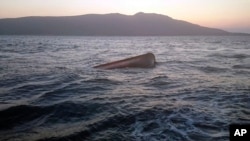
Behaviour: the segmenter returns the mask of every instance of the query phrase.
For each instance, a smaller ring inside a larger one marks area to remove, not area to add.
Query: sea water
[[[229,140],[229,125],[233,123],[243,124],[250,123],[250,40],[249,36],[191,36],[169,37],[117,37],[113,36],[107,37],[63,36],[0,36],[0,140],[9,141],[59,140],[86,141],[189,141],[205,141],[209,140],[224,141]],[[108,70],[94,69],[93,66],[146,53],[151,52],[156,55],[157,67],[148,69],[134,68]]]

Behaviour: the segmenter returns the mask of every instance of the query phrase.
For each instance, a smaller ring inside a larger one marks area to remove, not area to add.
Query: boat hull
[[[151,68],[155,67],[156,61],[155,62],[155,57],[153,53],[148,53],[141,55],[124,59],[104,64],[99,65],[94,67],[94,68],[107,69],[111,69],[128,68]]]

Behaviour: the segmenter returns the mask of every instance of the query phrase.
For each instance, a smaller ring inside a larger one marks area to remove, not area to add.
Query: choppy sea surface
[[[57,141],[61,140],[74,141],[216,141],[229,141],[229,125],[233,123],[241,124],[250,123],[250,36],[192,36],[170,37],[93,37],[71,36],[0,36],[0,141]],[[142,54],[151,52],[155,54],[158,63],[156,67],[151,69],[124,69],[104,70],[91,68],[96,65]]]

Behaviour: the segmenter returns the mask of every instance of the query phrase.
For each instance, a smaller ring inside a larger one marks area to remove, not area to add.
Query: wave
[[[201,140],[205,138],[212,140],[217,139],[224,140],[228,138],[227,132],[228,128],[228,123],[226,122],[218,121],[211,116],[210,113],[206,113],[202,111],[192,108],[192,106],[183,105],[178,108],[170,108],[156,107],[131,114],[123,115],[116,114],[108,117],[104,119],[88,124],[83,128],[81,130],[65,136],[58,136],[46,137],[38,141],[43,141],[47,140],[49,141],[68,140],[72,141],[99,140],[105,139],[106,140],[172,140],[189,140],[187,141]],[[206,118],[206,121],[202,120]]]
[[[169,89],[178,87],[182,84],[180,84],[177,82],[175,81],[177,80],[172,80],[172,79],[165,75],[160,75],[162,76],[156,76],[150,79],[143,83],[141,84],[147,87],[152,87],[163,90],[165,89]]]
[[[27,122],[30,122],[42,116],[46,115],[51,112],[53,110],[45,107],[31,106],[25,105],[21,105],[19,106],[12,107],[2,111],[0,111],[0,130],[8,130],[13,128],[17,126],[21,126],[19,125],[24,124]]]
[[[237,65],[233,65],[232,68],[235,69],[250,69],[250,64],[241,64]]]
[[[239,54],[221,54],[215,53],[217,54],[208,55],[208,57],[213,57],[224,58],[228,58],[243,59],[250,58],[250,55],[241,53]]]
[[[178,107],[167,107],[157,106],[135,112],[130,111],[129,113],[125,114],[117,113],[109,114],[109,116],[102,116],[100,115],[105,114],[111,105],[107,105],[94,103],[86,103],[65,102],[57,104],[43,107],[23,105],[12,107],[0,112],[1,116],[0,122],[1,130],[10,130],[17,126],[24,124],[33,123],[34,120],[43,119],[39,124],[28,125],[30,129],[37,128],[54,126],[59,124],[76,123],[76,127],[69,128],[68,134],[63,133],[65,129],[57,129],[58,133],[42,135],[45,133],[39,132],[35,134],[27,133],[30,137],[35,138],[40,141],[53,141],[66,140],[74,141],[103,140],[101,139],[110,140],[187,140],[191,141],[199,139],[209,138],[212,139],[221,138],[226,139],[227,135],[215,134],[226,132],[227,122],[219,122],[210,115],[210,113],[205,113],[201,110],[195,109],[190,105],[181,105]],[[0,138],[7,140],[13,139],[13,137],[5,138],[3,136]],[[21,140],[26,137],[21,136]],[[29,129],[23,129],[24,132]],[[202,120],[206,118],[206,121]],[[221,129],[225,129],[222,132]],[[52,130],[48,128],[49,131]]]
[[[0,130],[6,130],[13,129],[14,127],[22,125],[42,117],[45,116],[49,116],[42,124],[59,123],[63,123],[68,121],[75,122],[82,120],[93,115],[94,114],[99,113],[104,107],[105,109],[107,105],[105,106],[101,104],[93,103],[79,103],[67,101],[66,102],[62,102],[60,103],[47,106],[42,106],[22,105],[14,106],[1,111],[0,112]]]
[[[226,68],[222,68],[210,66],[207,66],[203,67],[195,67],[202,71],[206,73],[224,73],[230,69]]]

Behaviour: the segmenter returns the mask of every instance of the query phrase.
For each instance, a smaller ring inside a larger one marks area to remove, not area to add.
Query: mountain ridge
[[[190,35],[231,35],[235,34],[219,29],[206,27],[191,23],[186,21],[174,19],[168,16],[159,14],[139,12],[133,15],[124,15],[119,13],[101,14],[91,14],[72,16],[32,16],[28,17],[12,18],[0,19],[0,35],[72,35],[95,36],[167,36]]]

